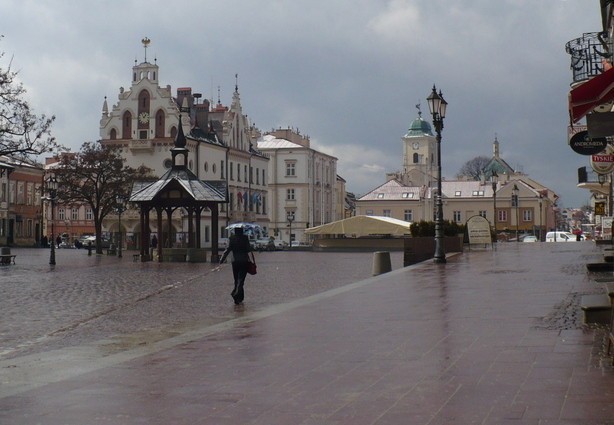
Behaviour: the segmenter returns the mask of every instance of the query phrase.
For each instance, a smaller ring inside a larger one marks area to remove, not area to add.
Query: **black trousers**
[[[244,284],[247,273],[247,262],[237,261],[232,262],[232,267],[234,279],[234,288],[231,294],[236,303],[241,303],[244,299]]]

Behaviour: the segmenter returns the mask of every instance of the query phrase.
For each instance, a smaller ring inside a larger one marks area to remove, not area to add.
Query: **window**
[[[533,217],[532,210],[528,209],[525,210],[524,209],[522,213],[523,217],[523,221],[528,222],[529,222],[533,221]]]
[[[479,216],[486,218],[486,212],[485,210],[481,210],[480,212],[479,210]]]
[[[383,216],[386,217],[391,217],[391,210],[385,209],[383,211]]]
[[[287,200],[295,200],[295,190],[293,189],[287,189]]]
[[[461,220],[461,212],[459,211],[453,211],[453,221],[456,222],[460,222]]]
[[[205,162],[204,165],[204,171],[207,172],[208,172],[208,162]]]
[[[17,185],[17,204],[25,204],[24,182],[18,182]]]
[[[229,164],[230,178],[230,180],[234,180],[233,171],[233,164],[231,161]]]
[[[419,155],[418,153],[414,153],[413,156],[413,163],[415,164],[419,163]]]
[[[244,178],[247,183],[249,177],[249,183],[251,183],[251,176],[248,176],[248,172],[247,165],[245,165],[244,168]]]
[[[259,176],[260,176],[258,168],[256,168],[256,173],[255,171],[256,177],[256,184],[258,185],[260,184],[260,180]]]
[[[170,169],[172,166],[172,160],[170,159],[166,159],[165,161],[164,159],[163,165],[165,169]]]
[[[78,208],[74,207],[71,210],[71,220],[78,220]]]
[[[215,175],[216,171],[216,165],[214,162],[212,165],[212,173],[214,173]]]
[[[286,162],[286,176],[292,176],[292,177],[296,176],[296,164],[293,160],[292,162]]]
[[[369,209],[366,210],[366,215],[368,216],[372,216],[373,214],[373,210]]]
[[[404,220],[409,222],[413,220],[413,215],[412,210],[404,210]]]
[[[472,191],[472,196],[484,196],[484,191],[482,190],[476,190]]]
[[[402,198],[412,198],[414,197],[414,193],[413,193],[406,192],[402,193]]]
[[[499,222],[507,222],[508,220],[507,214],[507,210],[503,210],[499,209],[497,212],[497,217]]]
[[[266,185],[265,175],[265,171],[263,168],[262,173],[262,185]]]
[[[27,205],[33,205],[33,194],[34,188],[33,183],[29,182],[28,184],[27,182]]]
[[[225,166],[224,160],[221,160],[220,171],[221,175],[220,176],[221,179],[223,179],[225,178],[224,171],[224,164]]]
[[[93,220],[93,212],[91,208],[86,206],[85,215],[86,220]]]
[[[382,193],[378,193],[377,196],[378,199],[382,199],[384,198],[384,194]]]
[[[239,164],[237,164],[237,181],[241,182],[241,165]]]
[[[65,209],[62,207],[61,206],[58,210],[58,219],[60,220],[64,220],[65,218]]]
[[[455,191],[455,197],[460,197],[461,195],[461,191]]]

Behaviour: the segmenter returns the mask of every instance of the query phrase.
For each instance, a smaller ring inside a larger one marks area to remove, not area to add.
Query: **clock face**
[[[413,146],[413,149],[419,149],[420,146],[418,142],[414,142],[412,146]]]
[[[148,123],[150,118],[149,119],[149,114],[146,112],[142,112],[139,116],[139,120],[142,124],[146,124]]]

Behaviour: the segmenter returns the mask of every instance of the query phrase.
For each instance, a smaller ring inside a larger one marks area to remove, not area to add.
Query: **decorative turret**
[[[174,142],[174,146],[171,150],[172,160],[172,169],[185,169],[188,163],[188,157],[189,151],[186,147],[186,138],[184,134],[183,127],[181,124],[182,119],[180,113],[179,120],[178,131]],[[178,156],[181,156],[182,163],[178,163]]]
[[[144,47],[145,55],[144,62],[138,65],[137,65],[135,59],[135,65],[133,68],[133,73],[132,84],[133,86],[139,83],[144,79],[146,79],[156,84],[158,83],[159,73],[159,67],[155,63],[153,64],[147,62],[147,49],[151,41],[151,40],[146,37],[142,39],[142,43]]]

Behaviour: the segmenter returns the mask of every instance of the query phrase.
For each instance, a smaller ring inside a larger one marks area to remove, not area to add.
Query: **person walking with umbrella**
[[[235,227],[234,233],[229,239],[229,244],[220,259],[220,264],[224,263],[228,255],[232,253],[232,257],[231,261],[234,279],[234,288],[231,294],[234,300],[235,304],[241,304],[244,299],[244,286],[249,260],[249,254],[251,251],[251,246],[248,237],[245,235],[242,227]]]

